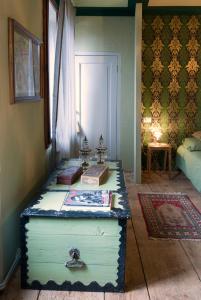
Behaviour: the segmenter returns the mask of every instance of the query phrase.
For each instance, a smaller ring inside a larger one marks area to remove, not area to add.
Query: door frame
[[[116,132],[117,154],[117,159],[120,159],[120,141],[121,135],[120,128],[121,130],[120,123],[120,114],[121,96],[121,55],[120,53],[112,52],[94,52],[88,51],[90,52],[80,51],[75,51],[75,56],[116,56],[117,58],[117,99],[116,106],[117,104],[116,112],[117,110],[116,121]]]

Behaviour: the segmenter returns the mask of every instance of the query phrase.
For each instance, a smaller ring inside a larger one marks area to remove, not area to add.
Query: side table
[[[166,170],[167,164],[167,157],[168,159],[168,167],[169,177],[171,174],[171,150],[172,148],[170,144],[164,143],[150,143],[148,144],[147,155],[147,169],[149,173],[151,170],[152,152],[156,151],[160,151],[160,150],[164,151],[164,170]]]

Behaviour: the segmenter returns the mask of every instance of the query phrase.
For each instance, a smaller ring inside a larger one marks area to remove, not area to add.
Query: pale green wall
[[[0,236],[0,260],[0,266],[4,268],[2,271],[4,276],[11,264],[18,246],[18,227],[19,217],[18,212],[20,207],[29,194],[41,181],[45,176],[47,156],[44,145],[44,130],[43,107],[43,101],[30,103],[23,103],[10,105],[9,92],[8,55],[8,17],[14,18],[30,31],[38,37],[42,39],[42,0],[0,0],[0,81],[1,85],[0,90],[0,135],[1,139],[0,146],[0,205],[1,209],[0,234],[2,231],[2,236]]]
[[[133,117],[134,107],[134,53],[134,17],[76,17],[75,46],[77,51],[94,51],[115,52],[121,54],[121,96],[120,113],[121,111],[120,120],[120,157],[123,161],[124,169],[133,169],[134,130],[134,121]]]

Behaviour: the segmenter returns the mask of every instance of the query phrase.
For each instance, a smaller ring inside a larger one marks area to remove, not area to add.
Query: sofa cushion
[[[201,151],[201,139],[200,139],[193,137],[188,137],[190,138],[185,138],[183,142],[183,146],[190,151]]]

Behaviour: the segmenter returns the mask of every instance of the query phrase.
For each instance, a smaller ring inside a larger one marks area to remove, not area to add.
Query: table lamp
[[[154,128],[151,129],[151,130],[154,140],[153,142],[156,143],[158,143],[160,139],[161,135],[162,137],[162,132],[160,128],[158,127]]]

